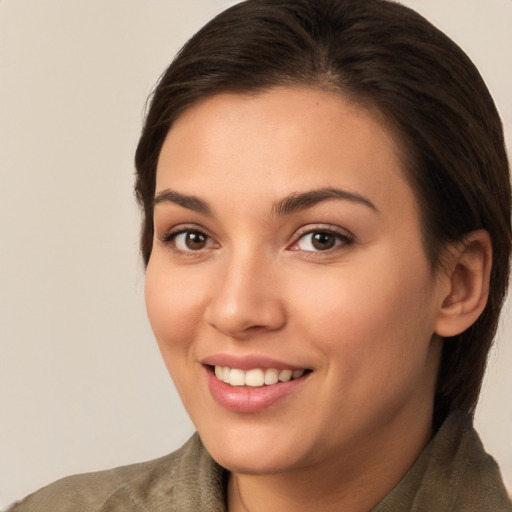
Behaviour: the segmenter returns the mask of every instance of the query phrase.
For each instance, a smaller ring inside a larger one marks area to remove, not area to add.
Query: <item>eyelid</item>
[[[288,246],[288,250],[293,250],[311,254],[325,254],[337,250],[345,248],[355,242],[355,236],[345,229],[331,225],[320,224],[316,225],[308,225],[299,229],[294,236],[293,242]],[[293,248],[298,245],[299,241],[306,236],[316,233],[326,233],[337,237],[343,241],[342,243],[336,245],[330,249],[309,251],[298,248]]]
[[[156,235],[162,245],[169,247],[175,252],[181,254],[189,256],[197,256],[206,251],[211,249],[213,247],[205,247],[204,249],[192,250],[182,250],[173,245],[173,241],[181,234],[189,232],[194,232],[203,234],[208,239],[217,247],[219,246],[214,237],[208,233],[208,231],[201,226],[194,224],[181,224],[164,231],[162,234]]]
[[[336,226],[321,224],[313,225],[309,224],[298,229],[293,237],[293,242],[287,246],[287,250],[298,251],[310,254],[325,254],[345,248],[355,242],[355,236],[347,230]],[[207,247],[195,250],[181,250],[171,243],[181,234],[189,232],[195,232],[203,234],[213,246],[213,248],[218,248],[220,245],[208,230],[197,224],[181,224],[164,231],[162,234],[158,234],[157,237],[161,244],[171,248],[174,252],[188,256],[198,256],[206,251],[211,250],[212,246]],[[315,233],[324,233],[332,235],[341,240],[341,243],[337,243],[331,248],[323,250],[307,250],[301,249],[297,246],[301,239]]]

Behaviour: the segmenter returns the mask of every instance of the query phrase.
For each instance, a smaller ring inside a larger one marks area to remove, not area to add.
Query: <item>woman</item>
[[[472,417],[507,286],[511,235],[508,166],[499,116],[480,75],[460,49],[416,13],[398,4],[380,0],[248,0],[222,13],[193,37],[164,74],[154,94],[136,154],[136,192],[143,211],[141,247],[146,266],[146,301],[149,319],[167,366],[198,433],[181,450],[159,460],[59,481],[14,506],[13,511],[202,510],[254,511],[293,510],[402,511],[419,510],[511,510],[495,461],[485,453],[472,426]]]

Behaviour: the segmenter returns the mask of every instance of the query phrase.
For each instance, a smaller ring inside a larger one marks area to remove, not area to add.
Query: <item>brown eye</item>
[[[187,247],[192,250],[198,250],[203,248],[206,246],[207,238],[203,233],[197,232],[186,232],[185,235],[185,243]]]
[[[314,248],[318,250],[326,250],[330,249],[335,246],[336,242],[336,236],[330,233],[319,232],[312,234],[311,243]]]
[[[166,243],[172,243],[177,250],[183,252],[189,252],[198,251],[209,248],[215,245],[210,237],[204,233],[200,231],[188,230],[190,231],[182,231],[171,235]]]
[[[302,235],[293,246],[293,249],[308,252],[318,252],[327,251],[334,248],[347,246],[351,244],[353,240],[348,236],[333,231],[325,230],[309,231]]]

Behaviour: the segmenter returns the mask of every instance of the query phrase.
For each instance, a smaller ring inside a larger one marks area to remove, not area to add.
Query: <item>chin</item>
[[[282,432],[272,432],[273,428],[264,428],[260,424],[248,429],[238,428],[223,433],[210,431],[204,432],[199,431],[201,437],[206,448],[213,458],[222,466],[232,472],[242,474],[265,475],[284,472],[300,465],[300,461],[304,457],[305,446],[300,447],[293,436],[288,436]]]

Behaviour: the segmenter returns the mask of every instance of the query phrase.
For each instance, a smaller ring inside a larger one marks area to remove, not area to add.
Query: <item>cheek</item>
[[[145,288],[145,299],[148,318],[167,365],[167,354],[173,352],[185,349],[191,343],[199,323],[201,307],[201,290],[187,277],[187,273],[179,270],[172,271],[160,264],[157,258],[149,262],[146,273]]]
[[[319,400],[328,403],[334,419],[341,417],[351,417],[362,425],[372,425],[390,417],[413,397],[425,397],[424,391],[430,389],[432,368],[429,362],[432,331],[431,322],[425,304],[421,268],[410,273],[402,267],[404,273],[392,272],[386,275],[368,271],[363,274],[354,271],[338,280],[339,285],[334,288],[332,280],[330,292],[326,293],[318,288],[308,288],[313,291],[308,298],[310,315],[303,322],[301,329],[308,332],[308,337],[322,354],[325,365],[325,384],[323,394]]]
[[[307,311],[308,315],[294,315],[302,320],[302,327],[330,360],[344,365],[349,372],[366,365],[373,365],[372,371],[394,372],[397,365],[404,364],[417,354],[418,358],[424,357],[434,329],[434,317],[428,291],[430,279],[427,267],[413,262],[396,264],[388,258],[375,259],[373,265],[353,266],[326,273],[325,279],[318,275],[314,280],[303,282],[301,288],[308,291],[307,295],[294,294],[301,299],[296,302],[297,313]]]
[[[201,297],[198,288],[186,278],[187,273],[182,271],[170,270],[168,265],[160,265],[158,259],[154,258],[148,265],[146,273],[145,288],[145,299],[148,318],[165,364],[185,407],[188,408],[190,389],[194,388],[190,373],[188,369],[194,356],[193,347],[201,316]]]

